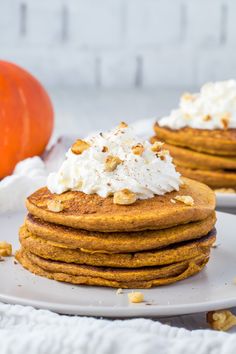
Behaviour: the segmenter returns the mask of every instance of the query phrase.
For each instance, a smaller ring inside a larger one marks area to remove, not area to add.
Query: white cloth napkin
[[[36,310],[30,307],[8,305],[0,304],[0,354],[7,354],[86,354],[124,354],[128,353],[143,354],[215,354],[236,354],[236,334],[229,334],[207,330],[189,331],[181,328],[171,327],[152,320],[143,319],[121,320],[115,320],[115,321],[73,316],[61,316],[51,312],[43,310]]]

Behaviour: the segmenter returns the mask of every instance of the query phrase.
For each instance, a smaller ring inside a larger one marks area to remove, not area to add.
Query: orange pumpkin
[[[16,65],[5,61],[0,61],[0,179],[12,173],[16,163],[25,158],[42,154],[50,138],[53,127],[53,110],[51,102],[45,90],[39,82],[33,76],[23,69]]]

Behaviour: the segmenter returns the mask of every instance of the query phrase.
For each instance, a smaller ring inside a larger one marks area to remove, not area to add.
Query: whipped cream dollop
[[[152,145],[146,141],[142,141],[134,136],[132,129],[126,126],[121,125],[111,131],[94,135],[84,139],[83,144],[87,146],[83,152],[78,154],[73,152],[73,147],[69,149],[66,155],[66,159],[63,163],[58,172],[49,174],[47,181],[47,187],[53,193],[60,194],[68,190],[79,191],[89,194],[96,193],[102,197],[106,197],[112,195],[120,190],[127,189],[136,194],[138,199],[145,199],[153,197],[155,195],[161,195],[174,190],[178,190],[181,183],[180,175],[176,170],[168,151],[162,151],[156,152],[152,151]],[[106,165],[112,158],[115,158],[118,162],[116,167],[107,169]],[[136,153],[141,151],[141,155]]]
[[[205,84],[201,89],[199,93],[192,94],[186,93],[182,95],[178,109],[172,110],[170,115],[159,120],[158,125],[168,127],[174,130],[183,128],[184,127],[189,127],[197,129],[209,129],[207,130],[221,129],[236,128],[236,81],[234,80],[225,81]]]

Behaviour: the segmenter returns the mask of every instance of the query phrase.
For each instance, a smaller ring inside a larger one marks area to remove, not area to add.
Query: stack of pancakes
[[[137,200],[133,205],[118,205],[114,204],[111,197],[103,198],[95,194],[85,194],[81,192],[69,191],[59,195],[51,194],[46,187],[37,191],[27,199],[27,208],[29,212],[23,225],[20,230],[20,236],[21,248],[16,255],[17,260],[27,269],[34,273],[48,278],[71,283],[114,287],[121,288],[146,288],[176,282],[199,272],[208,262],[211,247],[215,240],[215,199],[214,194],[206,185],[184,178],[180,190],[144,200]],[[188,205],[175,199],[175,196],[190,197],[194,200],[193,205]],[[62,204],[61,210],[53,211],[47,208],[54,202]]]
[[[156,141],[161,140],[165,142],[165,146],[170,152],[178,171],[184,176],[195,179],[206,184],[215,189],[222,188],[236,188],[236,129],[218,130],[209,130],[195,129],[187,127],[177,130],[172,130],[166,127],[162,127],[156,123],[154,129],[156,135],[151,140],[152,144]]]

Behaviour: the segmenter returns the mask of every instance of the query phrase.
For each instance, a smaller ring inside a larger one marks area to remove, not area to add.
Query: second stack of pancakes
[[[16,257],[23,266],[34,273],[52,279],[71,283],[114,287],[119,288],[145,288],[172,283],[181,280],[199,272],[208,261],[211,247],[215,240],[215,205],[214,194],[207,186],[195,181],[185,179],[179,191],[172,192],[146,200],[139,200],[132,205],[126,206],[115,205],[110,198],[102,198],[97,195],[88,195],[81,192],[69,191],[60,195],[52,194],[46,187],[37,191],[28,198],[27,202],[28,214],[23,225],[20,230],[21,249],[17,253]],[[48,204],[53,203],[62,207],[57,210],[48,209]]]
[[[162,127],[157,122],[154,127],[154,129],[156,136],[152,137],[151,142],[153,143],[160,140],[165,141],[164,147],[170,151],[178,171],[184,176],[195,179],[207,184],[213,189],[228,188],[236,189],[236,129],[214,130],[203,130],[186,127],[178,130],[173,130],[167,127]]]
[[[205,84],[197,94],[186,93],[181,96],[179,107],[171,111],[169,115],[159,120],[154,126],[155,136],[151,139],[152,143],[161,140],[166,143],[165,148],[169,150],[172,156],[178,171],[185,177],[192,178],[207,184],[214,189],[223,189],[230,192],[236,191],[236,88],[236,80],[225,81]]]

